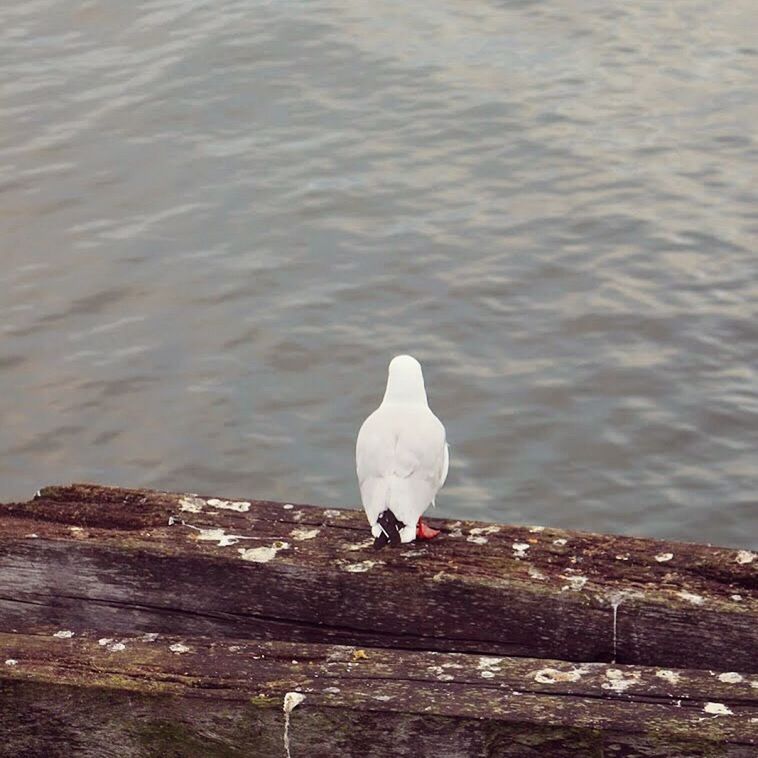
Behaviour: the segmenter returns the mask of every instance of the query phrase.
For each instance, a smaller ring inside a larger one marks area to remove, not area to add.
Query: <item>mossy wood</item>
[[[750,551],[531,527],[432,521],[444,533],[432,542],[373,552],[364,515],[355,511],[83,485],[45,488],[29,503],[0,505],[0,633],[0,733],[11,728],[13,715],[28,726],[18,739],[41,740],[45,755],[281,755],[282,697],[289,690],[306,693],[306,701],[292,713],[291,755],[585,756],[618,746],[611,754],[748,756],[756,755],[757,631],[756,563]],[[34,748],[5,740],[0,755],[35,755]],[[72,728],[72,752],[49,752]],[[55,631],[73,632],[69,640],[52,636]]]
[[[730,672],[726,677],[704,671],[474,655],[291,643],[176,637],[155,634],[98,636],[48,628],[25,634],[0,634],[0,683],[0,729],[5,736],[0,755],[67,755],[65,745],[73,744],[86,754],[114,756],[194,755],[275,756],[283,753],[284,715],[281,708],[286,692],[299,692],[306,697],[290,714],[290,749],[292,756],[489,756],[626,756],[644,749],[645,756],[754,756],[758,739],[756,683],[747,673]]]

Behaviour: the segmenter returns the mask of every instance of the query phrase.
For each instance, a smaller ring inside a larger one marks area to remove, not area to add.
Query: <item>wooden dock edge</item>
[[[289,692],[289,752],[295,756],[602,756],[754,756],[758,747],[758,607],[755,554],[744,550],[573,532],[543,527],[431,521],[444,532],[435,542],[373,552],[362,512],[311,506],[82,485],[44,488],[31,502],[0,504],[0,755],[201,756],[285,755],[283,705]]]

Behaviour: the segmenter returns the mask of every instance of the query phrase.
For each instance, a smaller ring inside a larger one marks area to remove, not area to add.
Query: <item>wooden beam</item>
[[[291,756],[359,755],[364,756],[565,756],[722,756],[732,758],[754,757],[758,740],[758,680],[745,673],[727,673],[418,651],[404,651],[297,643],[178,637],[153,633],[105,637],[63,629],[37,629],[31,634],[0,633],[0,733],[5,734],[0,756],[88,754],[92,755],[271,756],[284,754],[284,701],[289,691],[306,697],[290,714],[289,736]]]
[[[137,631],[412,649],[461,652],[725,671],[758,671],[758,602],[755,554],[742,550],[532,527],[493,525],[464,521],[431,523],[445,532],[433,542],[374,552],[362,512],[258,501],[242,501],[86,485],[44,488],[31,502],[0,505],[0,622],[6,631],[51,623],[76,632],[97,629],[104,635]]]

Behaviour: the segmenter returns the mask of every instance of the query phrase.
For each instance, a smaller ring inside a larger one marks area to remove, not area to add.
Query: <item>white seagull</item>
[[[439,530],[432,529],[421,521],[421,516],[434,501],[447,476],[449,461],[449,454],[444,426],[428,406],[421,365],[416,359],[408,355],[394,357],[389,366],[387,385],[381,405],[361,425],[356,444],[356,465],[362,501],[375,540],[374,547],[378,549],[390,543],[394,546],[412,541],[416,538],[431,539],[439,534]]]

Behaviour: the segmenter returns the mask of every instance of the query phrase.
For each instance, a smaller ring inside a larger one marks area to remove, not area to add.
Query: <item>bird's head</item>
[[[422,404],[426,405],[427,401],[422,370],[419,362],[410,355],[401,355],[393,358],[389,365],[387,385],[384,397],[384,402]]]

